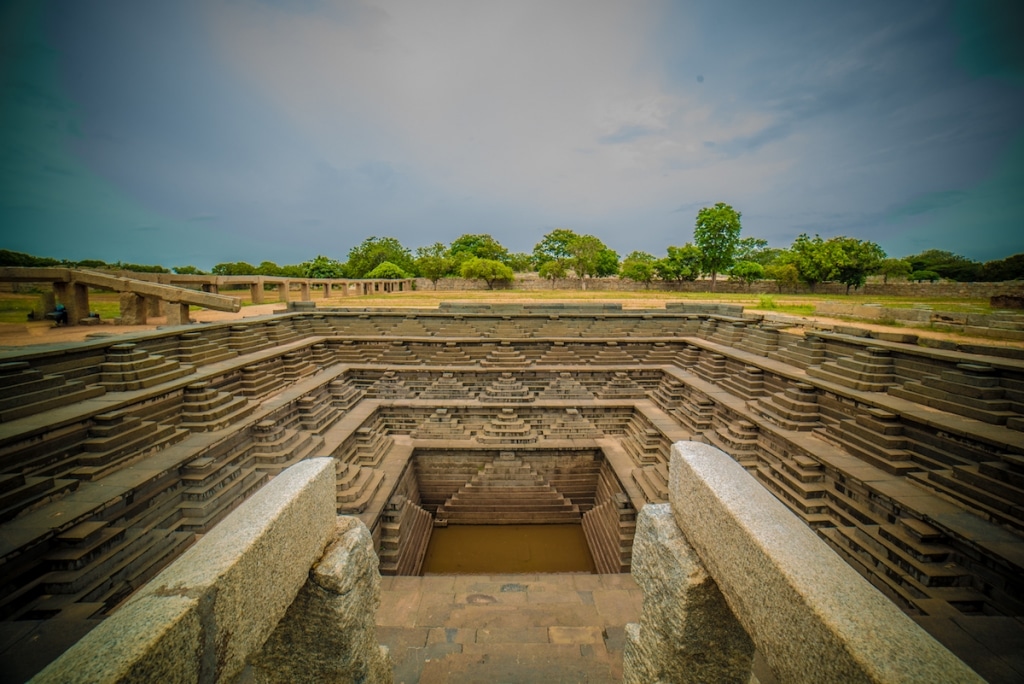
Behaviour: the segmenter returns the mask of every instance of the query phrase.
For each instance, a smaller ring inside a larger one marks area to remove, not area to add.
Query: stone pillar
[[[54,282],[54,290],[56,297],[65,307],[68,313],[68,325],[77,325],[80,319],[87,317],[89,313],[88,286],[74,282],[67,283],[61,282]]]
[[[189,305],[185,303],[175,302],[169,302],[167,305],[167,325],[184,325],[190,323],[189,312]]]
[[[330,298],[331,294],[331,282],[323,282],[324,299]]]
[[[627,624],[623,666],[625,684],[641,684],[649,682],[735,682],[745,684],[750,681],[754,654],[753,643],[730,610],[721,592],[679,529],[668,504],[646,505],[639,515],[633,547],[632,574],[644,594],[640,624]]]
[[[36,309],[33,311],[37,320],[44,320],[46,314],[55,310],[56,302],[56,298],[54,292],[52,291],[42,293],[39,298]]]
[[[201,286],[201,291],[215,294],[219,294],[219,286],[215,283],[203,283]]]
[[[164,302],[158,297],[145,297],[146,314],[149,316],[158,317],[166,315],[166,308]]]
[[[253,304],[262,304],[264,301],[264,288],[262,280],[258,281],[258,282],[250,284],[250,297]]]
[[[290,291],[289,293],[290,283],[287,281],[279,281],[278,286],[279,302],[290,302]]]
[[[307,281],[301,281],[300,284],[300,301],[307,302],[311,300],[310,295],[310,283]]]
[[[252,658],[246,675],[252,675],[252,681],[259,683],[308,681],[341,682],[364,682],[368,684],[390,684],[393,680],[389,649],[378,644],[375,631],[375,615],[380,603],[380,584],[379,563],[369,531],[359,519],[351,516],[339,516],[334,540],[310,571],[308,579],[259,653]]]
[[[119,298],[121,325],[144,325],[147,321],[147,308],[145,298],[133,292],[125,291],[120,293]]]
[[[340,284],[341,296],[348,296],[350,284],[346,280]]]

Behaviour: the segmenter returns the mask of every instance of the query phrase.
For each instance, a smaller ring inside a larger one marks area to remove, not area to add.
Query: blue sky
[[[411,248],[472,233],[489,233],[513,251],[526,251],[556,226],[596,235],[622,255],[637,248],[662,256],[666,247],[690,241],[697,209],[724,200],[743,212],[743,233],[785,247],[801,232],[876,240],[893,257],[939,247],[983,261],[1024,251],[1024,16],[1019,2],[841,2],[479,1],[224,0],[33,2],[17,0],[0,6],[0,248],[71,259],[93,258],[208,268],[221,261],[296,263],[321,254],[344,260],[349,249],[369,236],[394,236]]]

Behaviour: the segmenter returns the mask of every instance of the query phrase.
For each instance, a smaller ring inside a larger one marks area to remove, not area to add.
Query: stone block
[[[249,674],[255,682],[337,681],[364,682],[368,684],[385,684],[393,681],[391,662],[387,649],[378,645],[375,630],[375,615],[380,603],[380,577],[377,558],[369,531],[357,517],[338,517],[334,540],[309,573],[309,578],[262,650],[252,661]]]
[[[200,620],[199,599],[182,595],[147,596],[130,602],[112,617],[104,621],[31,680],[38,683],[151,682],[185,683],[199,681],[203,641],[203,627]]]
[[[658,681],[673,682],[734,682],[746,684],[750,678],[754,652],[753,644],[731,612],[718,588],[678,528],[668,504],[649,504],[641,510],[634,539],[632,573],[643,593],[643,607],[638,630],[633,628],[626,643],[624,658],[624,683],[635,684]]]
[[[675,520],[721,590],[731,608],[780,682],[872,681],[933,682],[939,681],[982,682],[980,677],[924,631],[827,547],[817,536],[725,453],[706,444],[680,441],[672,446],[669,499]]]
[[[320,556],[335,530],[335,465],[331,458],[309,459],[289,468],[254,495],[144,587],[121,608],[41,673],[39,681],[229,681],[241,672],[247,658],[263,646],[306,581],[311,566]]]

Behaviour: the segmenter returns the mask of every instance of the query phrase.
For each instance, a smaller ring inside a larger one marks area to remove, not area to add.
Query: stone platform
[[[381,606],[377,614],[377,639],[390,649],[397,684],[459,682],[621,682],[625,624],[639,620],[642,596],[631,575],[556,574],[558,575],[430,575],[422,577],[382,577]]]

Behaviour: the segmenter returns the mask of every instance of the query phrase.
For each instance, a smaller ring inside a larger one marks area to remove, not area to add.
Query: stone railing
[[[756,652],[773,678],[780,682],[977,682],[985,681],[914,623],[830,549],[723,451],[697,442],[678,442],[673,446],[670,469],[670,504],[647,505],[640,514],[634,544],[632,572],[645,594],[640,624],[628,624],[624,660],[625,682],[683,681],[750,682]]]
[[[283,472],[139,591],[129,601],[35,677],[33,682],[195,682],[232,681],[240,675],[247,681],[334,681],[391,682],[392,674],[387,649],[375,644],[374,615],[380,599],[380,577],[369,531],[357,518],[335,516],[335,465],[333,459],[319,458],[301,462]]]

